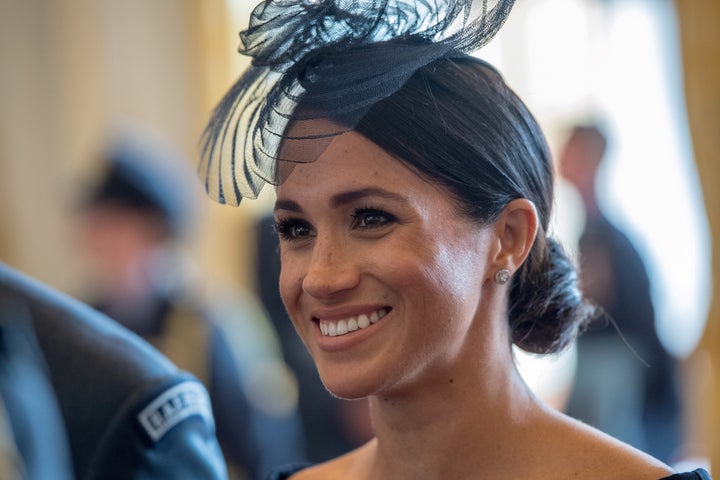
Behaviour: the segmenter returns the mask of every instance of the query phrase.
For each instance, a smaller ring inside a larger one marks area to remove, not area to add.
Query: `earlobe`
[[[497,238],[497,247],[494,260],[496,269],[508,269],[511,274],[517,271],[527,257],[533,245],[538,228],[539,221],[536,209],[533,203],[526,199],[515,199],[507,205],[496,222],[495,227]]]

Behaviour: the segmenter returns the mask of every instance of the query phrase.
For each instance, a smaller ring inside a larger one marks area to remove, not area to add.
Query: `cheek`
[[[471,316],[478,304],[483,280],[485,276],[486,263],[485,254],[487,247],[474,236],[462,236],[461,232],[451,241],[439,242],[440,247],[436,251],[431,265],[425,271],[426,278],[430,285],[430,288],[440,293],[440,298],[435,301],[441,302],[449,315]]]
[[[292,305],[292,299],[294,295],[295,297],[294,286],[295,282],[291,280],[291,277],[289,273],[287,268],[283,266],[281,269],[279,277],[279,292],[286,309],[290,312],[290,308]]]
[[[449,294],[454,297],[466,298],[468,292],[478,291],[484,274],[483,263],[480,256],[480,252],[469,250],[454,250],[444,253],[440,260],[442,265],[441,270],[446,273],[444,279],[445,285]]]
[[[296,285],[300,283],[292,279],[296,277],[290,275],[287,268],[283,267],[279,277],[279,293],[290,320],[298,333],[298,334],[302,333],[298,329],[300,314],[298,298],[298,293]]]
[[[299,301],[302,289],[302,272],[297,261],[293,261],[291,257],[281,253],[281,268],[279,278],[279,292],[286,309],[293,320],[299,307]]]
[[[422,273],[425,292],[423,296],[424,307],[425,311],[433,311],[432,318],[443,318],[447,323],[444,328],[459,327],[473,317],[471,305],[477,305],[477,296],[480,292],[478,274],[475,268],[471,268],[474,263],[473,259],[459,257],[451,252],[440,252],[432,264],[427,266]]]

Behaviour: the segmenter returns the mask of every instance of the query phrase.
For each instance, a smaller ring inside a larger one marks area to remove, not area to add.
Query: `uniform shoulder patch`
[[[138,421],[153,441],[157,442],[173,427],[190,416],[199,415],[205,419],[212,427],[214,422],[208,393],[203,385],[195,381],[185,381],[166,390],[159,395],[138,414]]]

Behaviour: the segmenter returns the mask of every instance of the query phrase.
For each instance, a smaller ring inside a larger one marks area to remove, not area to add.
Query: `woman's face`
[[[493,236],[492,228],[480,226],[459,215],[446,190],[423,179],[360,134],[351,132],[336,137],[316,162],[297,165],[277,191],[275,214],[281,239],[281,295],[295,327],[313,357],[325,386],[338,397],[353,398],[417,387],[447,373],[468,341],[467,334],[476,316],[481,296],[481,286],[490,276],[487,267],[488,248]]]

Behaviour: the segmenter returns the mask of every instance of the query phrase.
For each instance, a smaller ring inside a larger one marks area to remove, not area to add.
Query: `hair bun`
[[[578,334],[582,332],[597,314],[595,307],[585,301],[579,289],[577,274],[573,264],[560,244],[554,238],[545,237],[537,239],[528,259],[518,273],[511,289],[509,315],[513,343],[524,350],[533,353],[556,353],[569,346]]]

